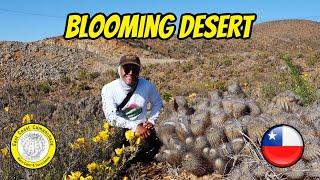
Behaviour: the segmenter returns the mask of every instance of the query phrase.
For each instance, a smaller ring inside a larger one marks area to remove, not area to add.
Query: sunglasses
[[[131,70],[132,72],[132,74],[138,74],[140,70],[140,67],[136,65],[128,64],[124,65],[123,66],[123,67],[125,74],[129,74],[130,72]]]

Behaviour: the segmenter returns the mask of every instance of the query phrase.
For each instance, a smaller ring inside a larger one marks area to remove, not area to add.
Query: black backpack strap
[[[127,103],[135,91],[138,85],[139,81],[139,79],[137,79],[137,81],[136,85],[132,91],[127,94],[125,98],[121,103],[121,104],[117,106],[117,110],[118,112],[121,111],[121,110]]]

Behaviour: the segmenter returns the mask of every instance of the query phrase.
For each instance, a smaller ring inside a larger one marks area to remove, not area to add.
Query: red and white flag
[[[290,126],[286,125],[278,125],[273,127],[266,131],[262,138],[261,147],[262,153],[265,159],[271,164],[278,167],[288,167],[295,164],[301,157],[303,155],[304,145],[302,137],[298,131],[294,128]]]

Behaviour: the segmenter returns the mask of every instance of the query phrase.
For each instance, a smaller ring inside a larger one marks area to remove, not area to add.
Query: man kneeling
[[[129,129],[134,131],[139,134],[142,139],[142,152],[147,153],[145,157],[149,158],[154,155],[160,146],[160,142],[156,136],[155,133],[154,125],[158,117],[163,104],[160,96],[155,86],[149,81],[138,76],[142,67],[141,66],[139,57],[135,56],[128,56],[128,55],[120,58],[118,69],[119,78],[103,86],[101,94],[102,98],[102,103],[103,109],[106,119],[111,125],[122,128],[121,136],[124,137],[124,132]],[[147,104],[151,102],[151,111],[149,119],[147,116]]]

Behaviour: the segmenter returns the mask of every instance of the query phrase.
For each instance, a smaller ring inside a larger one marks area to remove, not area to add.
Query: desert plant
[[[60,81],[64,84],[68,84],[72,81],[71,80],[70,76],[65,74],[61,74],[60,77]]]
[[[39,90],[45,93],[49,93],[51,89],[49,82],[40,82],[37,87]]]
[[[293,64],[291,57],[288,55],[284,55],[282,58],[286,63],[289,68],[290,74],[295,83],[294,89],[293,89],[296,94],[301,97],[304,103],[304,104],[308,105],[314,102],[317,98],[316,91],[314,87],[303,78],[299,75],[301,74],[296,66],[294,65]]]
[[[162,92],[162,99],[167,102],[172,98],[172,95],[169,93],[168,92],[164,92],[163,94]]]

